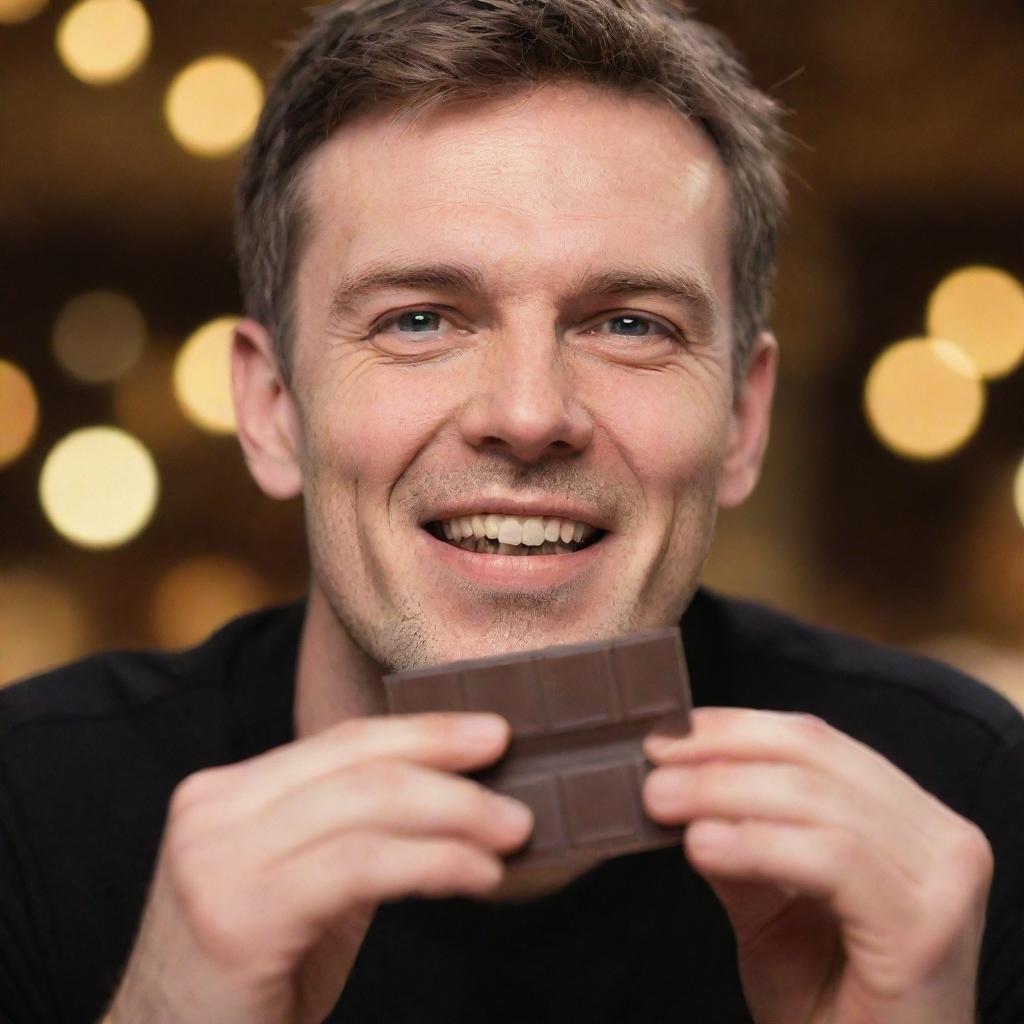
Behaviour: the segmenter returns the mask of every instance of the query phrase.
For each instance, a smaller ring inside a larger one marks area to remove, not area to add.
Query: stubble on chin
[[[387,623],[343,622],[355,642],[387,671],[404,671],[470,658],[511,653],[554,645],[605,639],[630,633],[639,627],[635,603],[610,593],[595,614],[587,616],[572,610],[579,598],[575,588],[544,594],[508,591],[498,594],[480,589],[473,599],[476,611],[472,622],[459,623],[407,595],[400,612]]]

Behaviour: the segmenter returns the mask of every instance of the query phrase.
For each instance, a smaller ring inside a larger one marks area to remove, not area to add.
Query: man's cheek
[[[625,399],[619,404],[613,421],[609,422],[609,430],[617,437],[627,459],[651,498],[652,493],[674,494],[681,483],[685,485],[704,476],[707,466],[716,459],[722,443],[720,424],[710,425],[689,406],[685,396],[673,396],[672,400],[655,401],[646,395],[634,401]]]
[[[332,464],[346,471],[345,476],[362,477],[386,473],[388,468],[415,439],[411,435],[409,409],[402,396],[377,389],[357,396],[340,396],[322,411],[322,448]]]

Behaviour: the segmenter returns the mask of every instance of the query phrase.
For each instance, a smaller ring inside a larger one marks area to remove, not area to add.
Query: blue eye
[[[452,326],[450,322],[443,314],[427,309],[411,309],[388,317],[371,328],[368,336],[373,337],[382,334],[390,334],[419,335],[425,337],[429,335],[443,336],[449,333]]]
[[[621,325],[621,330],[612,332],[625,336],[647,336],[652,333],[667,333],[667,331],[658,324],[646,318],[627,315],[610,318],[604,323],[609,325],[616,324]]]
[[[393,322],[400,331],[408,331],[414,333],[424,333],[437,330],[442,317],[435,312],[424,310],[415,310],[405,312],[394,318]]]

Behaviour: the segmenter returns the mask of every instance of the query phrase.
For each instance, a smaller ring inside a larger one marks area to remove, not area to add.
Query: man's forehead
[[[682,215],[703,209],[728,193],[728,178],[715,147],[703,129],[657,98],[568,83],[508,97],[454,103],[412,122],[397,118],[394,106],[370,108],[340,126],[311,156],[304,177],[305,201],[318,214],[371,215],[375,218],[423,214],[436,207],[481,203],[532,214],[607,216],[660,204]]]

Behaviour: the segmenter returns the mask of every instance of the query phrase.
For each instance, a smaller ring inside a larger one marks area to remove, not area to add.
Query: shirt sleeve
[[[56,1020],[51,1000],[52,984],[47,976],[44,958],[45,943],[40,932],[36,898],[39,888],[28,850],[17,828],[12,806],[0,775],[0,1024],[42,1024]]]
[[[977,794],[975,820],[985,833],[993,850],[995,866],[989,899],[979,976],[979,1021],[983,1024],[1020,1024],[1024,1019],[1024,731],[1023,727],[1013,741],[997,750],[983,773]]]

